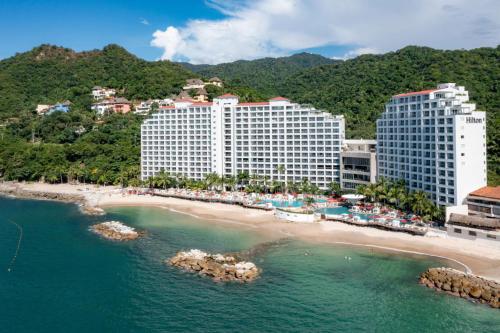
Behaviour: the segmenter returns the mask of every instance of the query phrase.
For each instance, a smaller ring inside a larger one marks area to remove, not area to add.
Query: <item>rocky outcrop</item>
[[[233,256],[229,255],[215,254],[209,254],[196,249],[185,252],[178,252],[175,256],[168,260],[166,262],[173,266],[178,267],[187,271],[194,272],[210,277],[215,281],[229,281],[248,282],[253,280],[259,276],[260,271],[252,262],[239,261]]]
[[[465,273],[451,268],[431,268],[420,275],[419,282],[427,287],[442,291],[455,296],[464,298],[482,303],[486,303],[495,308],[500,308],[500,284],[494,281],[489,280],[470,274]]]
[[[136,239],[141,235],[134,228],[127,226],[120,222],[116,221],[109,221],[105,222],[91,226],[90,230],[108,239],[120,241],[127,241]]]

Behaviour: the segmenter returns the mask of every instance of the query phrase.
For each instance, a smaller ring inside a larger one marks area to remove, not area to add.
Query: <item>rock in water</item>
[[[166,262],[173,266],[192,272],[198,272],[199,274],[211,277],[215,281],[231,281],[248,282],[253,280],[259,276],[260,272],[254,263],[242,261],[238,262],[234,256],[219,254],[210,254],[197,249],[193,249],[186,252],[182,251],[177,253],[175,256],[168,260]]]
[[[500,308],[500,284],[494,281],[484,279],[484,278],[449,268],[429,268],[426,272],[422,273],[419,279],[419,282],[431,288],[444,291],[452,295],[489,304],[492,308]]]
[[[114,240],[125,241],[133,240],[139,238],[139,233],[134,228],[127,226],[120,222],[116,221],[108,221],[91,226],[90,230],[108,239]]]

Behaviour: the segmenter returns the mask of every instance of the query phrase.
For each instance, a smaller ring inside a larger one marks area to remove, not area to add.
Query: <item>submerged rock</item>
[[[115,240],[124,241],[133,240],[138,238],[140,234],[135,229],[117,221],[108,221],[91,226],[90,230],[108,239]]]
[[[500,283],[485,279],[481,277],[466,273],[450,268],[429,268],[426,272],[422,273],[419,279],[420,283],[425,285],[430,288],[443,291],[451,295],[473,300],[477,302],[490,304],[489,305],[494,308],[500,308]]]
[[[199,274],[211,277],[214,281],[231,281],[248,282],[253,280],[259,276],[260,270],[252,262],[238,261],[234,256],[219,254],[210,254],[197,249],[193,249],[186,252],[182,251],[177,253],[175,256],[168,260],[166,262],[173,266],[192,272],[198,272]]]
[[[105,215],[105,211],[102,208],[93,206],[86,205],[82,205],[81,207],[81,211],[85,214],[89,215],[98,216]]]

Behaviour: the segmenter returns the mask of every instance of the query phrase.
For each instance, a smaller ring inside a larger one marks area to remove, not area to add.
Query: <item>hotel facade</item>
[[[360,186],[365,186],[376,182],[377,161],[376,160],[376,140],[344,140],[344,145],[341,154],[341,180],[340,184],[342,189],[351,192],[355,191]]]
[[[462,205],[470,192],[486,185],[487,178],[486,163],[486,119],[485,112],[475,111],[475,104],[469,102],[468,92],[461,86],[457,86],[453,83],[439,84],[436,89],[394,95],[386,105],[385,111],[377,122],[377,156],[378,176],[394,180],[404,179],[410,191],[423,190],[436,204],[449,206]]]
[[[214,172],[222,176],[235,175],[244,172],[265,177],[271,180],[300,182],[305,178],[323,190],[332,182],[340,183],[340,154],[344,139],[345,125],[343,116],[335,116],[308,106],[292,103],[287,98],[277,97],[266,102],[248,103],[240,103],[237,96],[227,94],[217,98],[212,102],[199,103],[188,100],[177,100],[173,106],[164,107],[143,122],[141,129],[141,176],[143,180],[155,175],[163,170],[172,174],[181,174],[192,179],[201,180],[208,174]],[[280,166],[284,166],[284,170],[279,170]]]

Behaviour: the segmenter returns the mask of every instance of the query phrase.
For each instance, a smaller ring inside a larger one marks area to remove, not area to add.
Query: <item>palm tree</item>
[[[309,196],[304,198],[304,204],[309,207],[310,206],[315,203],[316,200],[312,197]]]
[[[309,193],[311,189],[311,184],[308,178],[304,177],[301,182],[300,185],[300,191],[303,193]]]
[[[159,172],[155,178],[157,183],[156,184],[157,186],[162,188],[165,190],[169,187],[171,186],[172,182],[169,173],[163,170]]]
[[[331,182],[330,184],[329,182],[328,188],[330,193],[336,196],[340,196],[342,193],[341,187],[339,183],[335,182]]]
[[[260,182],[261,178],[259,175],[255,174],[251,174],[250,177],[250,184],[252,185],[256,185]]]
[[[212,190],[215,188],[213,187],[218,187],[220,184],[220,178],[218,174],[214,172],[213,172],[206,175],[204,180],[205,180],[207,188],[210,190]]]
[[[422,191],[417,191],[413,193],[412,193],[410,201],[410,207],[413,212],[420,216],[421,216],[428,206],[428,200],[426,193]]]
[[[266,175],[262,177],[263,185],[264,192],[266,193],[268,192],[268,188],[270,177]]]
[[[292,181],[288,181],[286,187],[289,191],[294,192],[298,192],[299,190],[299,185],[296,183]]]
[[[363,190],[364,193],[362,194],[365,195],[372,203],[375,200],[378,186],[377,184],[369,184],[369,185],[364,187]]]
[[[391,186],[387,192],[387,201],[394,206],[396,206],[399,198],[399,190],[398,188],[393,186],[392,188]]]
[[[387,197],[388,191],[388,181],[383,177],[381,177],[377,183],[376,186],[375,196],[377,200],[384,203],[387,200],[388,196]]]
[[[225,183],[230,187],[230,191],[234,191],[237,183],[237,178],[234,176],[226,176]]]
[[[278,189],[282,188],[283,186],[282,182],[276,181],[278,180],[273,180],[270,185],[270,189],[269,187],[271,193],[276,193]]]
[[[248,181],[250,177],[248,172],[246,171],[238,173],[237,178],[237,182],[239,186],[240,187],[244,187],[244,186]]]
[[[283,183],[285,186],[285,188],[281,190],[283,191],[281,192],[286,192],[286,186],[287,180],[286,169],[285,165],[277,165],[275,169],[275,170],[280,176],[283,174],[285,174],[285,178]],[[281,181],[281,176],[280,178]]]

